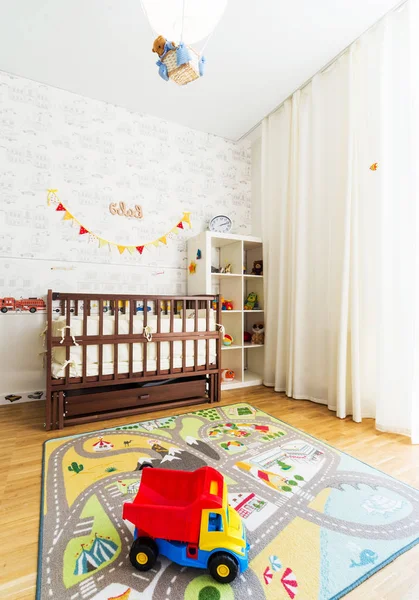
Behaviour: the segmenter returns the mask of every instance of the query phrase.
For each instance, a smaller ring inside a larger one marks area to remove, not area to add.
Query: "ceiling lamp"
[[[225,10],[228,0],[141,0],[143,9],[152,30],[156,38],[152,50],[160,56],[157,64],[160,76],[166,81],[171,80],[178,84],[183,85],[198,78],[203,75],[205,61],[203,51]],[[193,49],[190,45],[205,40],[199,52]]]

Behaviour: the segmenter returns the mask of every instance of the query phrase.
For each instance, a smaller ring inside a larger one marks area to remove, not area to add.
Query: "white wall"
[[[186,292],[186,243],[188,236],[195,235],[206,228],[210,217],[221,212],[231,216],[235,226],[234,232],[251,234],[251,155],[249,142],[238,144],[157,119],[0,72],[0,297],[45,296],[48,287],[60,291],[176,294]],[[38,353],[44,318],[40,315],[0,313],[0,400],[5,394],[30,392],[43,388],[44,375]],[[143,255],[108,250],[82,236],[52,208],[46,205],[46,188],[58,188],[60,199],[79,220],[94,232],[122,244],[139,245],[162,235],[173,227],[185,211],[191,211],[192,229],[183,231],[165,246],[144,251]],[[108,204],[121,200],[129,206],[141,204],[144,211],[144,221],[131,218],[111,216]]]

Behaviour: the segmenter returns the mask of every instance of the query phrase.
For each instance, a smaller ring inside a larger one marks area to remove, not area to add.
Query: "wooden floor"
[[[42,443],[47,439],[98,429],[102,424],[90,424],[68,428],[61,432],[45,432],[43,428],[43,418],[44,405],[41,401],[23,404],[0,407],[0,425],[2,433],[0,452],[0,600],[10,599],[31,600],[35,597],[41,479]],[[239,401],[246,401],[300,429],[407,483],[419,488],[419,446],[411,446],[408,438],[377,432],[374,428],[374,421],[369,419],[358,425],[349,419],[339,420],[325,407],[308,402],[291,400],[266,388],[260,387],[224,392],[221,404],[229,404]],[[348,600],[362,599],[375,600],[419,600],[419,545],[379,572],[347,596]],[[164,411],[135,417],[103,422],[104,427],[167,415]],[[180,409],[170,414],[179,414],[186,411]]]

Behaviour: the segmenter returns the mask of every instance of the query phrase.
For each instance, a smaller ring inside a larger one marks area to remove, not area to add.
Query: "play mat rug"
[[[44,453],[44,481],[37,600],[243,600],[251,597],[255,600],[302,600],[339,598],[419,541],[419,491],[396,480],[247,404],[237,404],[214,408],[48,441]],[[133,499],[142,477],[138,467],[147,458],[157,468],[194,470],[205,465],[213,466],[224,474],[228,485],[229,503],[239,512],[246,526],[250,545],[249,568],[231,584],[217,584],[205,571],[177,566],[161,556],[152,571],[140,572],[131,567],[128,554],[133,540],[133,527],[121,518],[123,502]]]

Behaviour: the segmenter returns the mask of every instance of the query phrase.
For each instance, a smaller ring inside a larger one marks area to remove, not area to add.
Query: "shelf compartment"
[[[235,385],[241,385],[243,381],[243,351],[242,347],[236,347],[224,352],[222,350],[222,369],[234,370],[235,374],[235,379],[231,382],[222,382],[222,386]]]
[[[241,383],[241,387],[249,387],[257,385],[262,385],[262,377],[261,375],[254,372],[253,371],[245,370],[244,373],[244,377],[242,382]]]
[[[243,340],[242,317],[240,312],[233,313],[233,315],[225,319],[223,315],[233,311],[223,311],[222,316],[222,323],[225,329],[225,334],[231,335],[233,339],[233,342],[232,346],[237,349],[242,347]],[[222,345],[222,347],[227,349],[232,347]]]

